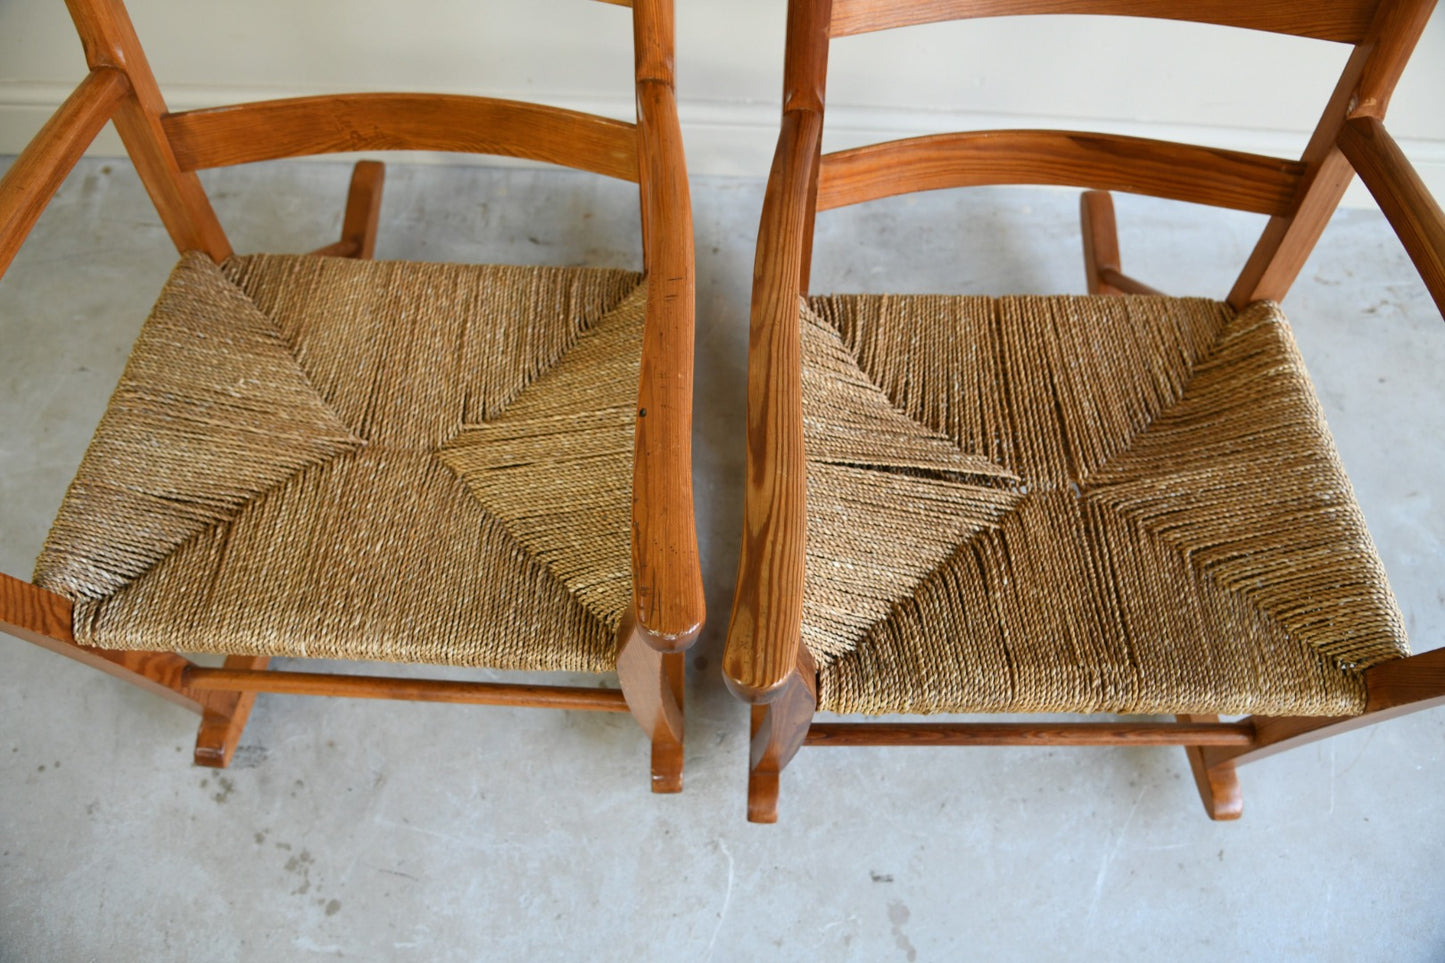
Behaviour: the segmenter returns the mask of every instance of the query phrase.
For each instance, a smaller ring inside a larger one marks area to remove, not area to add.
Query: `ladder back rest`
[[[1337,144],[1348,120],[1383,117],[1391,94],[1432,11],[1435,0],[1348,0],[1339,4],[1305,0],[939,0],[791,0],[784,77],[784,130],[808,142],[796,146],[812,156],[801,281],[806,293],[814,213],[902,193],[957,187],[1005,184],[1055,185],[1137,193],[1269,215],[1270,221],[1229,297],[1232,303],[1283,298],[1354,174]],[[1281,158],[1136,137],[1052,130],[987,130],[914,137],[822,154],[821,143],[829,46],[831,39],[898,27],[958,19],[1037,14],[1093,14],[1201,22],[1350,44],[1354,48],[1305,150],[1299,158]]]

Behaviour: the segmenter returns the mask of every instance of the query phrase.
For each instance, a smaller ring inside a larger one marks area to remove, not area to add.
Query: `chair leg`
[[[758,823],[776,823],[780,773],[804,743],[816,706],[816,683],[812,663],[803,652],[799,665],[778,695],[769,703],[752,706],[751,729],[752,734],[748,788],[748,821]]]
[[[230,764],[256,698],[257,692],[216,692],[204,711],[198,733],[193,757],[195,764],[215,768],[225,768]],[[225,661],[225,669],[264,670],[269,662],[268,657],[229,656]]]
[[[1106,191],[1088,191],[1082,194],[1080,201],[1080,215],[1083,238],[1083,251],[1088,293],[1092,295],[1115,294],[1121,293],[1104,282],[1101,275],[1104,269],[1120,270],[1121,266],[1112,196]]]
[[[355,166],[350,184],[341,237],[342,243],[355,243],[357,252],[352,256],[361,259],[371,259],[374,255],[385,170],[383,163],[375,161],[359,161]]]
[[[340,240],[311,252],[312,255],[369,259],[373,257],[378,225],[385,171],[384,164],[376,161],[358,161],[354,167],[348,193]]]
[[[1221,821],[1240,819],[1243,811],[1242,793],[1233,761],[1216,762],[1211,765],[1207,760],[1203,746],[1186,746],[1185,748],[1199,793],[1207,814],[1212,820]],[[1191,723],[1216,723],[1220,721],[1218,716],[1208,715],[1182,715],[1177,717],[1180,722]]]
[[[1161,296],[1161,292],[1123,273],[1117,236],[1115,215],[1111,195],[1106,191],[1088,191],[1081,196],[1080,211],[1087,285],[1090,295],[1108,295],[1131,294]]]
[[[630,710],[651,740],[651,791],[658,793],[679,793],[682,788],[684,722],[683,715],[683,695],[685,668],[685,653],[663,653],[651,647],[628,619],[620,630],[617,668],[620,687]]]
[[[667,728],[654,733],[652,740],[651,763],[652,792],[663,793],[681,792],[683,785],[684,749],[680,731],[676,736]],[[668,691],[678,710],[680,728],[684,723],[685,653],[663,653],[661,668],[662,684]]]

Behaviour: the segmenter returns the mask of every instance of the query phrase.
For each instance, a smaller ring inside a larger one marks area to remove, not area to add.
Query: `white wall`
[[[1298,153],[1346,53],[1336,45],[1213,27],[1097,18],[1014,18],[926,26],[834,42],[827,133],[829,148],[911,134],[983,126],[1063,126],[1157,136],[1265,152]],[[131,0],[131,13],[173,110],[268,97],[343,90],[423,89],[531,99],[631,118],[629,13],[623,8],[581,0],[419,0],[403,3],[368,0]],[[678,0],[678,92],[690,167],[694,174],[763,175],[777,130],[784,0]],[[0,0],[0,153],[15,153],[73,87],[84,63],[60,0]],[[1398,90],[1388,125],[1439,196],[1445,196],[1445,14],[1436,13]],[[118,154],[118,141],[107,133],[94,150]]]

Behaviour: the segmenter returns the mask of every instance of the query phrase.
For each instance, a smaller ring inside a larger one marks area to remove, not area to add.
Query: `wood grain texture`
[[[192,758],[197,765],[213,768],[224,768],[230,765],[257,696],[256,692],[230,692],[218,691],[210,693],[211,697],[202,717]],[[224,664],[225,669],[264,670],[269,662],[268,657],[228,656]]]
[[[1247,746],[1252,744],[1255,729],[1248,723],[1203,724],[1127,722],[1033,723],[982,723],[815,723],[808,731],[806,746],[1029,746],[1050,745],[1073,746],[1129,746],[1150,745]]]
[[[494,683],[285,671],[257,671],[191,666],[184,671],[184,684],[200,693],[213,690],[280,693],[300,695],[407,700],[453,703],[621,712],[630,711],[619,690],[556,686]]]
[[[68,174],[98,133],[110,119],[118,102],[130,92],[129,82],[121,71],[110,67],[99,67],[92,70],[46,123],[11,165],[0,182],[0,277],[4,274],[21,245]]]
[[[1228,821],[1240,818],[1243,813],[1243,797],[1234,764],[1230,762],[1222,762],[1211,767],[1206,760],[1203,746],[1185,746],[1185,750],[1202,804],[1210,818],[1216,821]],[[1176,717],[1182,723],[1217,724],[1220,720],[1218,716],[1185,715]]]
[[[1230,760],[1241,765],[1332,736],[1406,715],[1445,705],[1445,647],[1375,666],[1365,671],[1367,701],[1365,714],[1351,717],[1251,717],[1246,720],[1256,728],[1256,738],[1250,747],[1206,750],[1205,759],[1211,766]]]
[[[638,84],[638,135],[642,172],[642,212],[648,255],[648,292],[635,429],[632,508],[632,566],[635,617],[651,645],[662,651],[680,651],[693,644],[705,618],[705,605],[694,518],[691,455],[695,291],[693,231],[690,196],[673,92],[668,84],[650,80]]]
[[[1309,0],[1259,0],[1250,4],[1227,0],[1195,0],[1186,4],[1175,0],[834,0],[831,35],[837,37],[905,26],[956,19],[1025,14],[1098,14],[1205,22],[1343,42],[1355,42],[1363,35],[1374,7],[1374,0],[1353,0],[1325,5]]]
[[[126,73],[132,92],[117,104],[113,123],[162,221],[178,251],[202,250],[218,263],[233,252],[196,174],[182,171],[161,126],[161,118],[168,111],[123,4],[117,0],[66,0],[90,67],[113,67]]]
[[[168,114],[162,122],[181,168],[185,171],[304,155],[371,150],[423,150],[501,155],[553,163],[632,181],[638,180],[635,134],[631,124],[573,111],[515,101],[469,96],[398,93],[359,93],[284,99]]]
[[[1142,138],[1053,130],[1000,130],[941,134],[903,139],[824,155],[817,199],[820,211],[903,193],[968,186],[1007,184],[1060,185],[1129,192],[1267,214],[1279,214],[1290,210],[1304,169],[1296,162],[1233,151],[1192,146]]]
[[[632,621],[626,618],[620,629],[617,668],[619,683],[629,709],[651,742],[653,759],[652,776],[652,791],[662,793],[680,792],[682,788],[682,756],[684,728],[681,667],[682,653],[664,653],[651,646]]]
[[[1080,198],[1080,217],[1087,292],[1092,295],[1118,294],[1122,292],[1106,283],[1100,273],[1105,270],[1119,271],[1121,266],[1114,208],[1111,195],[1106,191],[1085,191]]]
[[[355,258],[371,259],[374,255],[385,174],[384,163],[363,160],[355,164],[349,187],[340,241],[355,245]]]
[[[811,110],[786,112],[765,196],[754,271],[748,357],[747,452],[743,541],[723,665],[725,677],[734,692],[749,702],[765,702],[774,697],[794,672],[800,656],[806,520],[799,311],[804,229],[810,223],[822,125],[822,117]]]
[[[770,703],[753,706],[750,750],[747,817],[751,823],[776,823],[780,773],[805,743],[817,703],[816,668],[811,656],[805,648],[800,648],[796,667]]]
[[[635,83],[657,82],[672,87],[674,83],[675,18],[673,4],[668,0],[639,0],[633,7],[633,39]]]
[[[205,695],[190,691],[184,684],[183,673],[192,664],[177,654],[134,651],[108,651],[81,646],[74,641],[72,630],[72,606],[70,600],[0,572],[0,631],[77,661],[128,682],[197,713],[202,713],[208,701]]]
[[[1256,300],[1282,301],[1313,249],[1353,177],[1353,169],[1338,148],[1339,133],[1348,116],[1364,115],[1382,118],[1390,96],[1428,18],[1436,0],[1381,0],[1362,40],[1349,57],[1302,156],[1303,174],[1292,210],[1271,217],[1227,298],[1237,310]]]
[[[1445,215],[1402,151],[1376,117],[1357,117],[1347,122],[1340,130],[1339,147],[1377,202],[1399,237],[1440,310],[1445,314]]]

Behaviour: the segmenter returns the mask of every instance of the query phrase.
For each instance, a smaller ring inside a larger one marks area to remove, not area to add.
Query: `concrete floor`
[[[221,773],[189,765],[195,718],[117,681],[6,637],[0,645],[0,960],[576,959],[1176,959],[1440,960],[1445,957],[1445,711],[1420,714],[1270,759],[1243,770],[1247,817],[1216,825],[1203,816],[1181,750],[806,750],[785,774],[780,824],[768,828],[743,821],[747,713],[725,693],[717,671],[739,532],[747,301],[761,183],[704,179],[695,188],[698,253],[697,505],[712,621],[690,661],[687,792],[650,796],[643,737],[626,716],[261,696],[233,768]],[[0,287],[0,571],[25,576],[148,306],[175,257],[128,165],[87,160],[69,180]],[[1378,215],[1339,214],[1286,304],[1419,650],[1445,643],[1445,449],[1445,326]],[[901,199],[823,216],[814,289],[1020,293],[1082,290],[1073,193],[984,190]],[[390,170],[378,257],[414,259],[636,265],[634,190],[573,173],[399,165]],[[1126,268],[1174,293],[1222,294],[1258,230],[1258,219],[1122,197],[1118,209]],[[348,171],[342,164],[294,163],[207,176],[217,207],[239,250],[307,250],[333,239]]]

